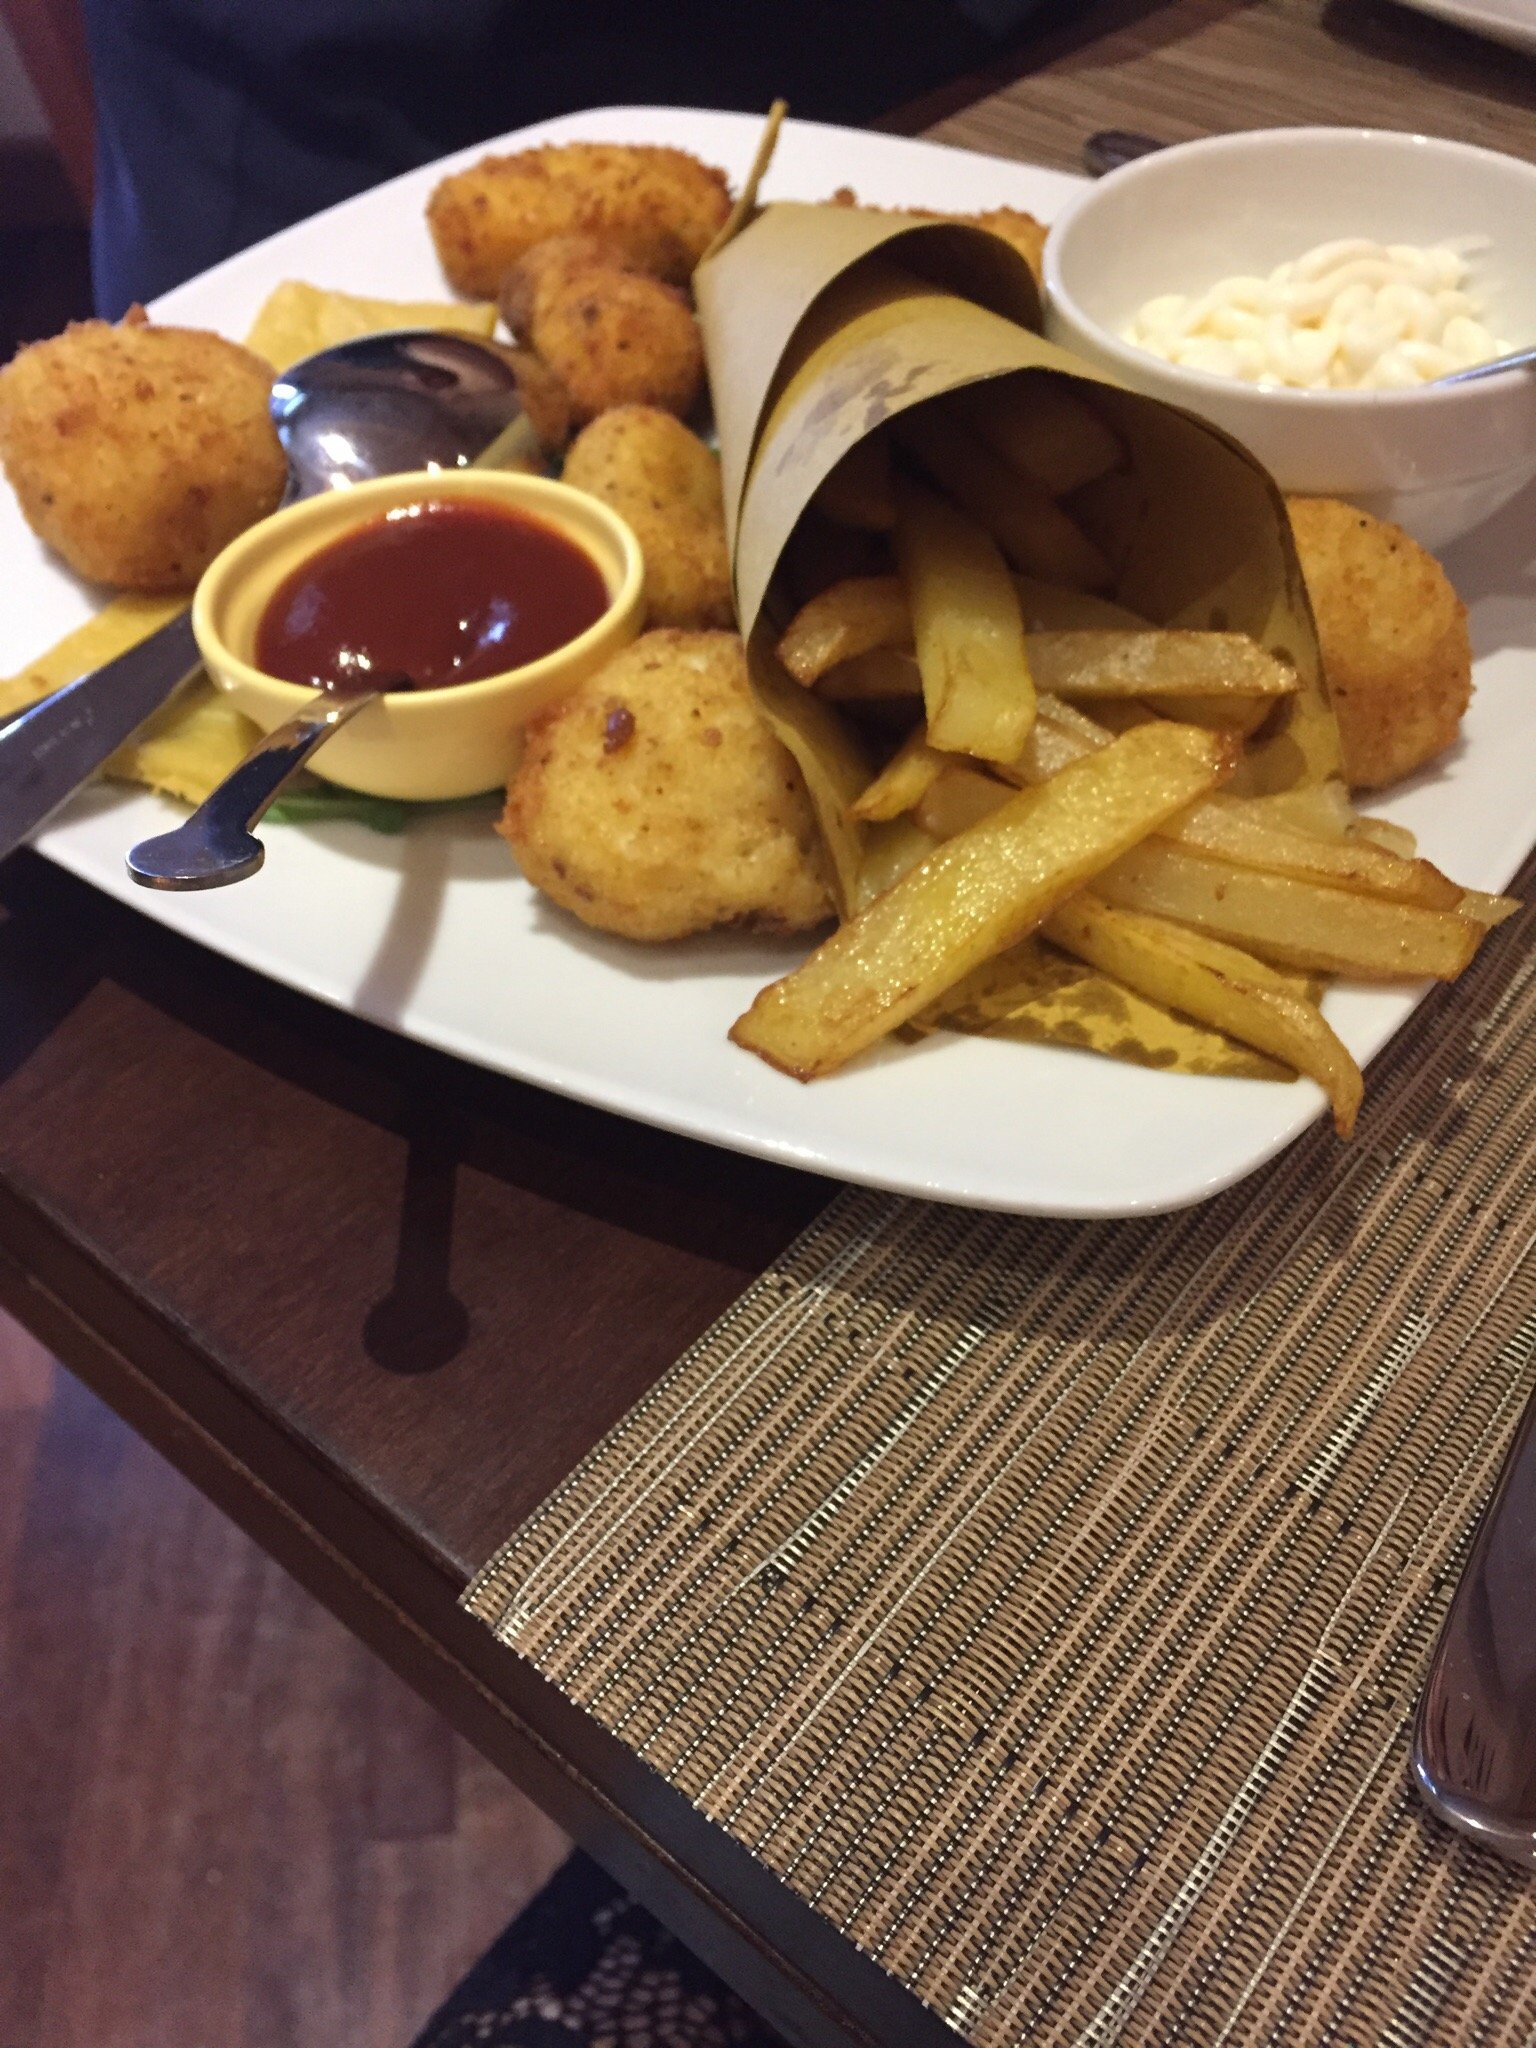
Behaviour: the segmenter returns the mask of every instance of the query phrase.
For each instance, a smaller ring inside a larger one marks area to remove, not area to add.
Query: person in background
[[[869,120],[994,58],[1041,0],[780,0],[736,9],[719,0],[672,0],[649,8],[629,0],[83,0],[97,111],[97,193],[93,226],[93,284],[98,313],[111,318],[299,218],[453,150],[557,114],[608,104],[654,103],[762,110],[781,93],[799,117],[856,123]]]

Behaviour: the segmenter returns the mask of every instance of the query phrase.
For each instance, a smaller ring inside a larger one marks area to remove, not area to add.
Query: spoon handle
[[[130,875],[143,886],[172,890],[194,890],[215,887],[244,879],[261,868],[265,849],[252,830],[287,783],[322,742],[377,698],[377,691],[338,696],[317,693],[315,704],[271,732],[177,829],[138,843],[127,856]]]
[[[200,662],[188,612],[182,612],[131,649],[58,690],[10,720],[0,738],[0,859],[9,854],[169,699]]]
[[[1092,176],[1103,176],[1141,157],[1155,152],[1166,146],[1156,138],[1134,131],[1106,130],[1093,133],[1086,140],[1083,150],[1085,167]]]

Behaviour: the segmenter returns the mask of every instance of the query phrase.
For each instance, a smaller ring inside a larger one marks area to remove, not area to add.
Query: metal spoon
[[[278,377],[272,395],[273,418],[290,467],[285,502],[346,482],[431,465],[463,467],[512,423],[525,430],[512,366],[494,344],[430,330],[404,330],[339,345],[304,360]],[[183,613],[123,655],[74,681],[15,718],[0,733],[0,859],[13,850],[161,706],[199,665],[188,612]]]
[[[1108,130],[1096,132],[1088,137],[1083,148],[1084,166],[1093,177],[1103,176],[1130,162],[1168,146],[1155,138],[1135,131]]]
[[[1504,372],[1536,365],[1536,346],[1528,346],[1498,357],[1444,375],[1431,381],[1438,385],[1452,385],[1478,381]]]

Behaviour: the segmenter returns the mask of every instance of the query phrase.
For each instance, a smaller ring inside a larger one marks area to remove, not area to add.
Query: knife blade
[[[1469,1839],[1529,1871],[1536,1866],[1536,1577],[1536,1403],[1529,1401],[1443,1624],[1418,1710],[1411,1752],[1412,1775],[1421,1798],[1443,1819]]]
[[[201,664],[188,609],[123,654],[61,688],[7,723],[0,735],[0,859],[14,850],[93,774],[97,768],[149,718]]]

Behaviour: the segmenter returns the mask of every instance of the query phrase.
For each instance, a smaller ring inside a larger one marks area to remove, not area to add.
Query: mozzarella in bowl
[[[1164,360],[1203,373],[1237,378],[1264,389],[1405,390],[1510,352],[1513,345],[1496,337],[1482,319],[1482,307],[1469,290],[1472,246],[1388,244],[1357,238],[1330,240],[1262,275],[1232,275],[1193,295],[1163,294],[1145,302],[1123,331],[1128,342]]]
[[[1247,131],[1169,147],[1138,159],[1083,190],[1053,223],[1044,254],[1047,335],[1131,389],[1196,413],[1248,447],[1286,493],[1344,498],[1403,527],[1433,551],[1488,517],[1536,477],[1536,376],[1516,369],[1468,382],[1434,380],[1389,388],[1253,381],[1168,360],[1125,338],[1142,308],[1176,288],[1196,298],[1231,277],[1265,279],[1301,252],[1365,238],[1385,249],[1451,250],[1469,257],[1473,317],[1516,350],[1536,340],[1536,163],[1447,140],[1390,131],[1316,128]]]

